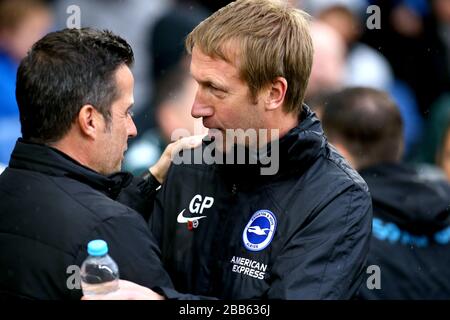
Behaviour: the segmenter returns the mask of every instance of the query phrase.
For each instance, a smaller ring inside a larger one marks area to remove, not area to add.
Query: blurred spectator
[[[145,102],[145,107],[136,113],[135,121],[139,132],[143,132],[157,126],[155,118],[156,100],[161,100],[162,96],[169,93],[166,91],[161,93],[157,87],[164,81],[163,78],[170,73],[175,68],[179,68],[184,73],[183,69],[189,68],[189,61],[184,60],[185,56],[184,40],[188,33],[194,29],[196,25],[208,16],[207,11],[198,4],[194,5],[190,0],[187,5],[182,1],[176,5],[157,20],[149,29],[147,37],[149,39],[147,47],[147,55],[151,62],[152,68],[150,73],[153,87],[152,91],[155,92],[151,99]],[[182,69],[178,64],[186,64]]]
[[[367,183],[372,196],[373,206],[373,235],[367,264],[379,266],[381,278],[380,288],[371,290],[364,284],[361,288],[360,297],[367,299],[450,299],[450,214],[450,185],[444,179],[438,180],[427,179],[414,167],[400,163],[403,150],[402,123],[399,111],[387,95],[377,90],[366,88],[349,88],[330,97],[324,109],[322,121],[327,137],[358,171]]]
[[[344,79],[346,49],[345,44],[340,34],[331,27],[324,23],[319,21],[314,21],[311,25],[311,33],[314,49],[314,56],[310,79],[309,80],[306,95],[307,101],[314,98],[317,94],[327,92],[334,91],[342,88]]]
[[[415,94],[421,114],[426,118],[429,113],[431,104],[450,87],[448,55],[448,45],[446,46],[444,38],[448,38],[448,22],[450,17],[448,0],[432,0],[433,6],[429,7],[428,1],[422,0],[398,0],[394,1],[372,0],[371,3],[379,6],[381,11],[381,29],[365,30],[363,41],[381,52],[390,62],[396,77],[406,82]]]
[[[423,138],[423,142],[420,149],[421,153],[417,156],[419,161],[432,164],[436,164],[444,170],[450,182],[450,155],[449,157],[450,149],[449,133],[450,125],[450,93],[447,93],[439,98],[431,107],[431,112],[428,119],[426,127],[426,134]]]
[[[442,42],[444,46],[447,59],[447,75],[450,79],[450,0],[434,0],[432,3],[433,7],[433,11],[436,17],[436,25],[438,36]]]
[[[136,118],[137,127],[141,133],[139,138],[131,144],[124,163],[124,169],[138,174],[156,162],[166,146],[172,139],[172,135],[176,129],[183,130],[188,135],[207,133],[200,119],[196,119],[191,116],[191,109],[197,89],[197,84],[191,77],[189,73],[190,58],[185,54],[184,39],[207,15],[206,11],[178,4],[175,8],[166,13],[156,22],[150,33],[151,39],[149,54],[153,60],[153,82],[155,86],[154,94],[151,106],[139,113]],[[153,119],[155,119],[157,126],[152,127]]]
[[[323,114],[323,110],[328,103],[329,97],[335,92],[331,92],[321,91],[309,99],[307,100],[307,104],[320,120],[322,119]]]
[[[405,142],[405,147],[403,159],[408,161],[414,156],[422,137],[423,131],[424,121],[420,113],[419,107],[415,98],[415,96],[410,87],[404,82],[396,78],[391,85],[386,91],[390,94],[390,96],[395,102],[399,110],[402,117],[403,123],[404,138]]]
[[[0,163],[8,163],[15,143],[20,134],[20,130],[19,113],[15,97],[16,72],[20,61],[35,42],[48,32],[52,24],[52,18],[50,10],[43,2],[36,0],[2,0],[0,3],[0,95],[1,99],[0,106]]]
[[[442,141],[441,147],[438,153],[437,158],[437,164],[442,168],[446,175],[448,180],[450,181],[450,121],[448,121]]]
[[[147,31],[153,25],[157,18],[163,14],[171,6],[173,1],[169,0],[164,1],[154,0],[98,0],[94,1],[86,0],[60,0],[55,2],[55,10],[57,18],[57,26],[62,29],[66,27],[66,21],[69,16],[66,12],[67,8],[71,5],[75,5],[79,6],[81,13],[81,27],[94,27],[100,29],[106,29],[110,30],[126,39],[132,47],[136,57],[133,72],[135,79],[135,99],[136,103],[134,107],[136,112],[144,108],[144,103],[153,95],[151,83],[148,72],[152,68],[146,50]]]
[[[422,121],[414,95],[407,85],[394,77],[390,64],[378,51],[360,42],[364,24],[362,20],[367,4],[365,0],[321,0],[319,1],[306,1],[305,5],[317,18],[332,27],[343,38],[345,45],[345,59],[341,87],[358,86],[370,87],[389,92],[399,107],[404,122],[405,156],[409,156],[420,139],[422,130]],[[336,51],[331,44],[319,51]],[[321,32],[316,37],[324,37]]]
[[[127,152],[124,164],[124,169],[133,173],[137,174],[141,173],[152,165],[158,160],[168,143],[172,142],[172,135],[177,129],[184,136],[196,134],[197,135],[208,132],[203,126],[201,119],[196,119],[191,116],[191,109],[195,96],[197,88],[197,84],[190,76],[188,71],[184,65],[173,70],[160,81],[158,87],[158,95],[156,109],[156,120],[158,124],[158,128],[153,128],[144,132],[139,139],[134,142]]]
[[[305,1],[305,5],[318,20],[327,24],[340,34],[345,44],[345,48],[346,55],[344,75],[344,85],[347,86],[359,85],[368,86],[383,90],[389,86],[393,78],[391,67],[388,62],[380,53],[359,41],[361,35],[363,30],[363,24],[361,20],[361,16],[365,9],[366,1],[362,0],[317,0],[315,1]]]

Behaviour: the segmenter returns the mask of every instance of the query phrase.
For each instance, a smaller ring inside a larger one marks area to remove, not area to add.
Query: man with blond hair
[[[186,46],[192,57],[190,72],[199,85],[191,113],[193,117],[202,118],[204,126],[210,129],[208,141],[203,142],[202,162],[195,161],[195,151],[191,163],[184,162],[171,167],[156,202],[149,224],[162,250],[163,264],[169,273],[177,290],[194,294],[229,299],[267,298],[272,299],[344,299],[352,297],[362,280],[370,236],[372,207],[367,187],[361,178],[327,142],[319,121],[303,101],[310,74],[313,54],[307,14],[282,2],[263,0],[238,0],[219,10],[196,27],[187,37]],[[242,143],[245,148],[245,162],[235,156]],[[206,158],[210,153],[219,162],[211,163]],[[266,171],[269,164],[279,170]],[[170,289],[163,293],[170,299]]]
[[[238,0],[221,9],[205,20],[190,33],[186,41],[187,50],[192,56],[190,71],[198,86],[191,113],[202,120],[209,133],[202,146],[187,157],[185,152],[181,155],[182,161],[172,165],[157,197],[149,223],[161,249],[163,264],[179,292],[225,299],[347,299],[352,297],[362,282],[370,234],[372,208],[367,186],[361,178],[327,142],[319,121],[303,101],[311,69],[313,51],[306,14],[283,3],[266,0]],[[180,295],[173,290],[161,288],[165,298],[175,298]],[[137,298],[124,293],[120,298]],[[237,153],[243,149],[244,162]]]

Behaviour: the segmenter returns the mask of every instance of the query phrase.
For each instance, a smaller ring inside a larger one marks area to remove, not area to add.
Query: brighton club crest
[[[243,241],[245,248],[251,251],[260,251],[266,248],[271,242],[273,238],[276,229],[277,223],[275,215],[271,211],[267,210],[259,210],[254,213],[244,230],[242,235]]]

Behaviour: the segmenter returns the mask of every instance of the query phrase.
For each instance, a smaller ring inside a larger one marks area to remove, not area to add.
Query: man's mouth
[[[203,126],[209,129],[218,129],[214,124],[212,120],[211,121],[210,117],[203,117],[202,120]]]

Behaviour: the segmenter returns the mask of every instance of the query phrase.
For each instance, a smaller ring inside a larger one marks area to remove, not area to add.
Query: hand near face
[[[85,300],[164,300],[165,298],[148,288],[144,287],[132,282],[124,280],[119,280],[119,289],[116,291],[108,294],[91,296],[84,296],[80,299]]]
[[[201,145],[203,136],[198,134],[197,136],[193,136],[181,138],[181,139],[171,143],[167,146],[157,163],[149,169],[152,175],[162,184],[166,177],[169,168],[173,158],[179,152],[184,149],[192,149],[197,147]]]

